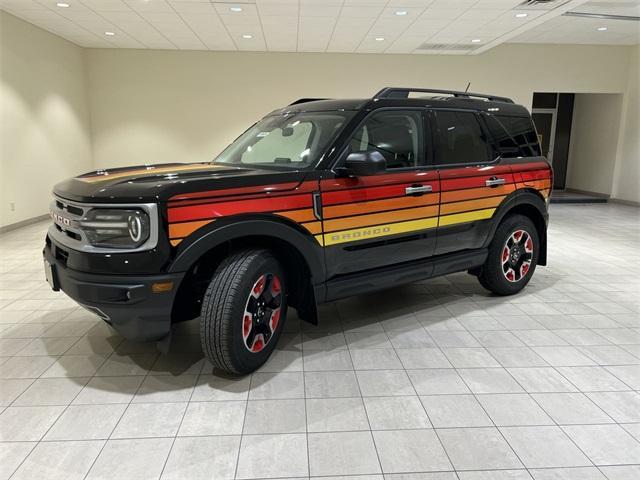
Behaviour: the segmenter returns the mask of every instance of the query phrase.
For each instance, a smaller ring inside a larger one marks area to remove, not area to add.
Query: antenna
[[[464,92],[467,93],[470,87],[471,83],[472,82],[468,82],[467,86]]]

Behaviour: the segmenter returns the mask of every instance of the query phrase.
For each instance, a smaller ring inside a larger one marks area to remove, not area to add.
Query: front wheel
[[[499,226],[489,247],[488,256],[478,276],[479,281],[483,287],[498,295],[512,295],[522,290],[530,280],[536,268],[539,250],[539,239],[534,223],[528,218],[521,215],[513,215],[506,218]]]
[[[225,259],[216,270],[204,296],[200,321],[200,332],[202,347],[205,355],[216,368],[235,374],[244,374],[251,373],[264,364],[274,349],[281,332],[286,314],[286,288],[282,268],[274,256],[267,250],[243,250],[233,254]]]

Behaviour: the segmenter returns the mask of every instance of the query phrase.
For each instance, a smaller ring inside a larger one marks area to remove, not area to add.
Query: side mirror
[[[347,156],[344,167],[351,174],[355,176],[368,176],[380,174],[386,172],[386,159],[380,152],[373,150],[374,151],[354,152]]]

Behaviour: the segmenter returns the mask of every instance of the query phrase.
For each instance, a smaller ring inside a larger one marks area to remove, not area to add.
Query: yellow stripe
[[[440,217],[439,226],[445,226],[454,224],[471,222],[479,220],[491,218],[496,209],[492,207],[491,209],[487,209],[457,214],[442,216]]]
[[[324,246],[369,239],[426,229],[437,227],[437,218],[428,218],[396,223],[364,228],[346,230],[317,236],[315,238],[322,237]]]
[[[164,167],[155,167],[151,166],[122,172],[109,173],[107,170],[105,174],[98,174],[93,176],[81,177],[76,177],[76,180],[88,183],[93,183],[106,181],[115,179],[131,177],[148,176],[162,174],[167,174],[195,170],[213,170],[222,168],[218,165],[204,164],[198,164],[196,165],[188,165]]]

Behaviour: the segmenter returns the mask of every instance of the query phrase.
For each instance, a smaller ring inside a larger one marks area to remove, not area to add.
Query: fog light
[[[164,293],[169,292],[172,290],[173,286],[173,282],[169,281],[171,282],[160,282],[152,284],[152,292],[155,293]]]

